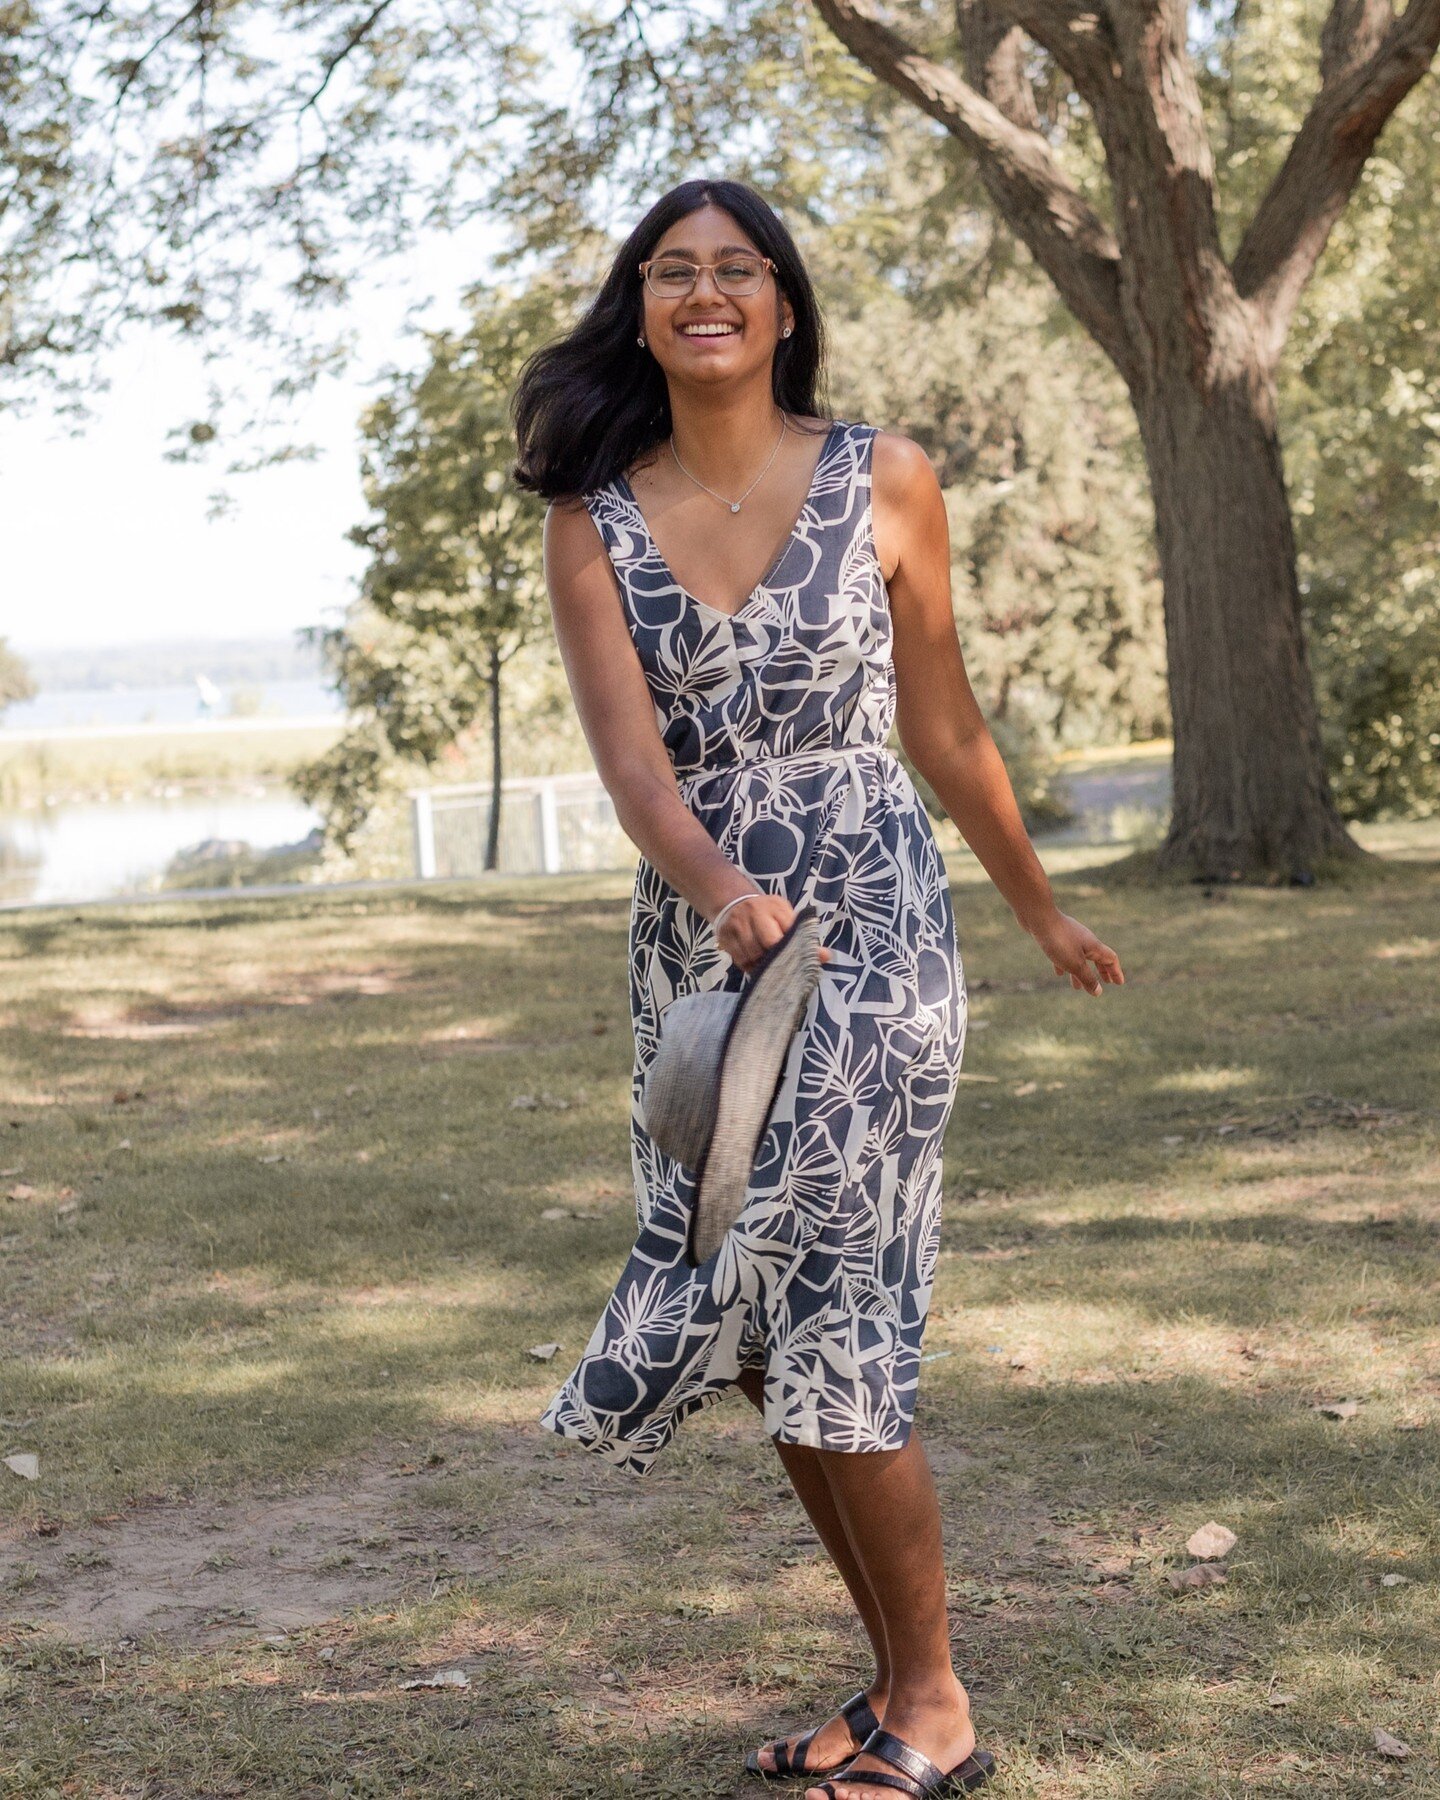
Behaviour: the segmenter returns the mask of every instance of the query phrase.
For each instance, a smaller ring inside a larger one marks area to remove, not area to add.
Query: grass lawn
[[[629,874],[16,914],[0,919],[0,1456],[39,1459],[35,1480],[0,1462],[0,1795],[195,1800],[221,1796],[489,1796],[528,1800],[759,1794],[740,1769],[748,1745],[826,1713],[869,1675],[842,1594],[742,1399],[693,1418],[649,1478],[625,1477],[534,1423],[605,1300],[634,1230],[625,1109],[631,1056],[624,964]],[[1057,978],[971,862],[949,857],[973,1022],[947,1148],[946,1223],[919,1410],[944,1500],[956,1658],[1007,1796],[1166,1799],[1440,1793],[1440,1340],[1436,1074],[1440,877],[1434,842],[1399,833],[1403,861],[1337,888],[1153,893],[1124,884],[1093,849],[1054,855],[1056,893],[1122,954],[1128,983],[1094,1001]],[[1175,1592],[1190,1534],[1213,1520],[1236,1534],[1223,1583]],[[1410,1748],[1382,1755],[1376,1728]]]

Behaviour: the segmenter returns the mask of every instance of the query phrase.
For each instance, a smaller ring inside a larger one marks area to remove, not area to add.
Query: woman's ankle
[[[888,1691],[888,1706],[892,1712],[908,1714],[940,1712],[966,1716],[969,1711],[969,1695],[953,1672],[949,1677],[930,1675],[900,1679],[892,1683]]]

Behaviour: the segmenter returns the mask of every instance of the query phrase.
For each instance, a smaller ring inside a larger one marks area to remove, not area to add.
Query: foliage
[[[1440,220],[1440,140],[1432,111],[1397,116],[1364,177],[1363,203],[1340,222],[1330,254],[1302,304],[1285,370],[1286,450],[1330,775],[1343,811],[1351,818],[1427,817],[1440,805],[1440,504],[1440,265],[1433,251]]]
[[[1366,606],[1346,587],[1320,584],[1311,589],[1312,655],[1316,664],[1328,758],[1338,798],[1347,817],[1366,820],[1427,819],[1440,810],[1440,588],[1389,597]]]
[[[0,716],[14,703],[33,698],[39,690],[25,661],[9,647],[7,638],[0,637]]]
[[[395,760],[427,766],[474,725],[488,696],[494,724],[501,670],[547,617],[541,561],[542,502],[515,489],[508,476],[514,448],[507,408],[520,363],[554,327],[555,293],[540,285],[521,296],[476,290],[469,296],[471,322],[463,332],[427,334],[428,364],[418,375],[392,370],[390,389],[364,416],[363,487],[374,516],[350,534],[372,557],[345,623],[313,632],[353,721],[343,738],[295,779],[296,791],[322,811],[328,843],[348,851],[381,793]]]
[[[890,290],[835,326],[836,360],[855,411],[921,442],[938,471],[950,515],[954,606],[967,668],[992,725],[1026,714],[1050,746],[1141,739],[1163,734],[1168,720],[1161,596],[1154,565],[1151,512],[1123,392],[1097,352],[1061,318],[1054,298],[1025,270],[1011,270],[933,313]],[[913,352],[922,333],[926,353]]]

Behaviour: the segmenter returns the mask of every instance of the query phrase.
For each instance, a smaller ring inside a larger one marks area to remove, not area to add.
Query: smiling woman
[[[1112,952],[1057,910],[964,672],[950,599],[943,495],[919,446],[860,421],[826,418],[817,400],[823,328],[795,245],[769,206],[742,183],[694,181],[666,195],[636,227],[576,330],[532,359],[515,398],[520,484],[547,495],[546,574],[558,639],[581,721],[623,827],[641,849],[629,928],[629,987],[635,1046],[630,1115],[638,1236],[586,1347],[545,1411],[544,1425],[634,1473],[646,1472],[686,1418],[738,1388],[753,1404],[850,1593],[876,1653],[874,1681],[811,1731],[751,1751],[751,1772],[825,1779],[808,1800],[958,1795],[993,1774],[951,1663],[937,1500],[913,1418],[938,1243],[944,1138],[959,1080],[968,1006],[946,873],[915,784],[887,742],[893,727],[1057,966],[1093,992],[1120,973]],[[687,1257],[699,1175],[651,1136],[643,1102],[669,1007],[742,988],[808,908],[819,922],[821,970],[794,1033],[752,1157],[741,1216],[697,1267]]]

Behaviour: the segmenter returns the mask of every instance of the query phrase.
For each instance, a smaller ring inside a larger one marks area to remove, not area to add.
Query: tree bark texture
[[[813,0],[818,12],[859,60],[967,144],[996,207],[1127,382],[1150,472],[1162,573],[1174,739],[1172,820],[1158,866],[1206,879],[1308,879],[1319,862],[1362,854],[1345,829],[1330,793],[1303,634],[1292,521],[1278,441],[1275,372],[1295,303],[1386,121],[1431,65],[1440,44],[1440,0],[1413,0],[1397,19],[1389,0],[1336,0],[1320,42],[1320,85],[1307,117],[1230,265],[1219,244],[1214,168],[1188,43],[1185,0],[956,0],[965,76],[920,54],[883,19],[875,0]],[[1025,71],[1027,40],[1048,50],[1096,118],[1114,203],[1112,230],[1070,180],[1043,133]]]

